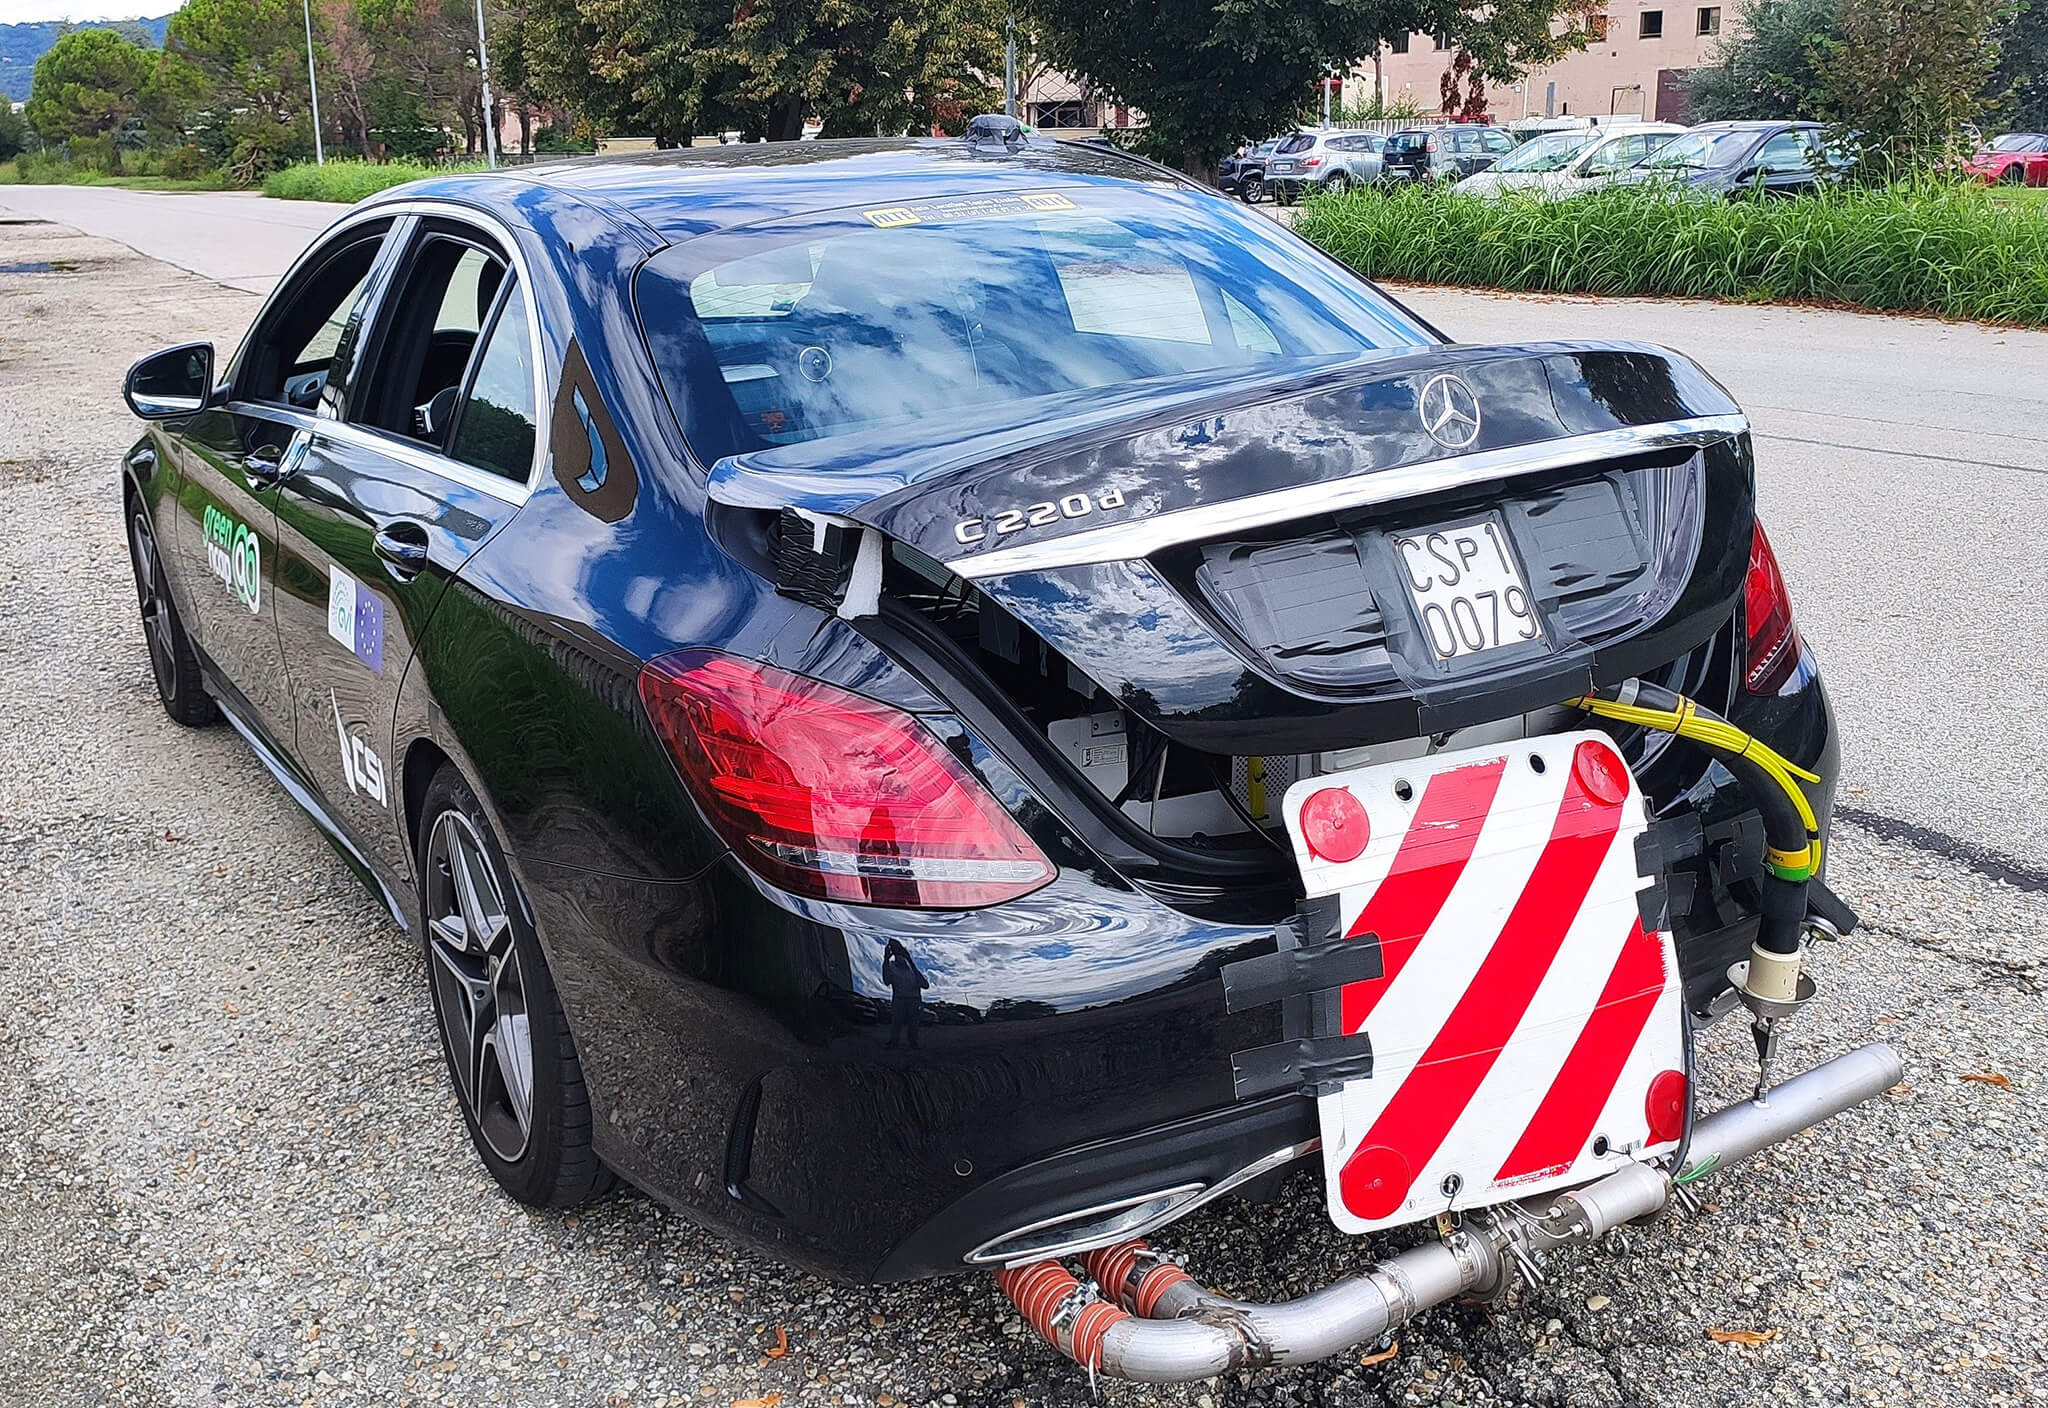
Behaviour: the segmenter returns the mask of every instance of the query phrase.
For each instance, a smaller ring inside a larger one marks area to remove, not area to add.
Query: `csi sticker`
[[[328,634],[349,650],[381,676],[384,627],[384,604],[378,596],[362,587],[354,578],[331,564],[328,609]]]

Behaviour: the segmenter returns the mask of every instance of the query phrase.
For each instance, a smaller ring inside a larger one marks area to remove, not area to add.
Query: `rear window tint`
[[[1276,149],[1277,154],[1292,154],[1307,150],[1314,145],[1315,137],[1309,134],[1296,134],[1280,141]]]

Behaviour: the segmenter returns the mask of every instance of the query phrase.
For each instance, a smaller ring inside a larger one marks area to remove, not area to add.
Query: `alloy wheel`
[[[168,702],[174,697],[176,686],[174,646],[169,604],[162,590],[162,579],[153,532],[145,515],[138,511],[131,516],[130,527],[131,552],[140,612],[153,675],[161,696]]]
[[[462,813],[450,809],[439,815],[429,836],[425,877],[427,944],[442,1023],[461,1098],[489,1148],[508,1163],[516,1163],[525,1152],[532,1132],[534,1097],[534,1052],[524,976],[505,895],[477,830]]]

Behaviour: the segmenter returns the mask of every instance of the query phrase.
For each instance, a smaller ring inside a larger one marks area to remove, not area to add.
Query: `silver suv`
[[[1386,139],[1378,133],[1320,130],[1299,132],[1282,140],[1268,163],[1265,179],[1280,204],[1290,204],[1309,190],[1341,191],[1352,186],[1376,182],[1382,174],[1382,154]]]

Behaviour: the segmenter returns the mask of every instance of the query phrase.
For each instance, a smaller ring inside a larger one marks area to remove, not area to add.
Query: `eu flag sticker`
[[[331,637],[348,648],[375,672],[381,676],[385,609],[383,601],[338,567],[331,565],[328,607],[328,632]]]

